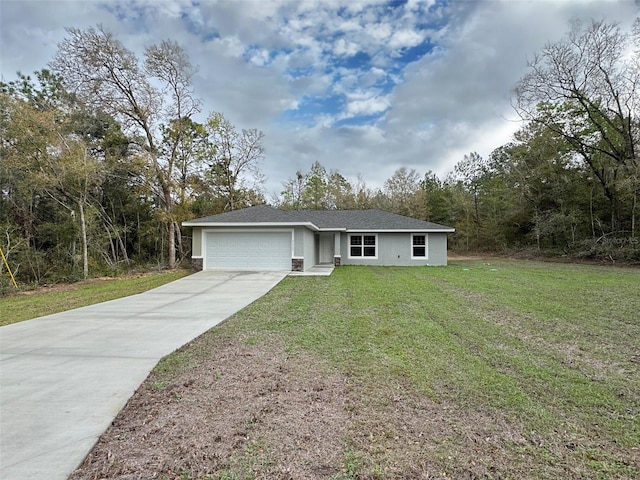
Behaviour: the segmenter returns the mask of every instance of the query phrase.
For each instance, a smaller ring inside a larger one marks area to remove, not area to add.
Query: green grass
[[[285,344],[293,358],[301,351],[316,357],[346,376],[362,398],[348,399],[347,408],[360,409],[385,424],[384,398],[376,394],[388,387],[414,392],[441,406],[442,421],[448,429],[445,437],[433,431],[428,458],[448,477],[469,476],[462,466],[485,462],[491,478],[562,478],[627,479],[640,477],[640,270],[636,269],[491,259],[487,261],[454,262],[443,268],[347,267],[337,268],[331,277],[287,277],[268,294],[187,347],[163,359],[156,369],[157,389],[198,365],[199,359],[216,351],[209,341],[231,337],[255,346],[275,339]],[[185,271],[92,284],[79,284],[64,292],[19,294],[0,299],[0,321],[4,324],[144,291],[184,275]],[[389,464],[400,461],[384,451],[393,439],[377,452],[363,445],[361,431],[345,439],[344,462],[335,478],[384,478]],[[262,461],[249,451],[236,453],[239,467],[214,478],[252,478],[244,471]],[[479,432],[498,435],[507,426],[519,435],[477,445],[467,440]],[[497,419],[493,427],[473,425],[474,420]],[[265,445],[276,452],[279,445]]]
[[[489,411],[504,416],[531,441],[524,445],[512,445],[513,462],[522,456],[532,457],[540,470],[530,472],[533,477],[545,478],[546,468],[560,468],[568,454],[556,446],[570,440],[576,444],[569,457],[579,471],[592,478],[632,478],[639,474],[640,436],[640,272],[636,269],[500,260],[488,262],[454,262],[447,268],[347,267],[336,269],[331,277],[287,278],[266,296],[220,327],[218,335],[242,335],[254,343],[273,335],[286,340],[291,350],[303,349],[327,360],[340,370],[375,390],[376,386],[405,380],[433,401],[469,411]]]
[[[188,275],[191,271],[185,270],[177,270],[169,272],[150,274],[133,278],[117,278],[99,281],[91,280],[63,286],[58,286],[52,289],[42,288],[38,290],[17,293],[0,298],[0,326],[6,325],[38,317],[114,299],[143,292]]]

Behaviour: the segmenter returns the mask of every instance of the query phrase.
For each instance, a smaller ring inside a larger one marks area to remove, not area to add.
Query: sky
[[[521,124],[511,105],[513,87],[527,71],[527,62],[547,43],[562,39],[572,20],[618,22],[626,31],[640,12],[640,0],[391,0],[81,0],[0,0],[0,75],[3,81],[15,80],[17,71],[28,74],[48,66],[68,26],[83,29],[103,24],[122,44],[142,57],[145,48],[166,39],[177,41],[187,52],[192,63],[198,67],[193,86],[204,107],[196,120],[204,121],[210,112],[221,112],[239,129],[258,129],[264,133],[265,158],[260,168],[266,177],[266,196],[282,191],[282,182],[300,172],[307,172],[315,160],[353,181],[360,176],[370,188],[379,188],[400,167],[417,170],[420,176],[430,170],[442,178],[467,154],[475,151],[484,157],[508,142]]]

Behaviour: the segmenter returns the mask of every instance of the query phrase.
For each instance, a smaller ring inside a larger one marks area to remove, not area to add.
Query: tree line
[[[456,227],[450,243],[457,250],[532,249],[547,253],[640,260],[638,196],[640,192],[639,134],[640,26],[638,19],[630,32],[603,21],[583,25],[575,22],[564,38],[549,44],[530,61],[528,73],[515,86],[512,103],[524,122],[510,143],[497,148],[486,159],[474,152],[467,155],[442,179],[430,171],[423,174],[401,167],[378,189],[369,188],[363,178],[352,181],[317,162],[282,182],[282,192],[267,200],[260,165],[264,156],[263,133],[255,129],[238,129],[219,112],[211,112],[202,123],[193,120],[202,107],[191,86],[195,70],[182,47],[168,40],[148,47],[141,59],[100,26],[83,30],[69,29],[47,69],[0,84],[0,244],[19,280],[26,282],[73,280],[143,265],[174,267],[189,260],[189,233],[181,230],[183,220],[268,202],[288,209],[335,209],[376,208]]]

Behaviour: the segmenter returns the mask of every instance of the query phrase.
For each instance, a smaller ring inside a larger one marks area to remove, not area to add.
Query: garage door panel
[[[206,247],[206,261],[205,268],[210,269],[266,270],[291,270],[291,232],[280,232],[208,232],[205,237]]]

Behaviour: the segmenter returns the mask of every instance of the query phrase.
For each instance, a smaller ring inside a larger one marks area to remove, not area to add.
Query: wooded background
[[[195,72],[184,49],[169,40],[149,47],[140,59],[103,28],[70,29],[49,66],[30,76],[17,73],[15,80],[0,83],[0,244],[18,280],[27,283],[73,281],[93,275],[113,274],[137,267],[173,268],[189,261],[190,231],[181,229],[181,221],[263,203],[290,209],[379,209],[456,227],[449,244],[454,251],[526,251],[536,254],[640,262],[639,206],[640,164],[638,155],[640,128],[640,19],[628,33],[604,21],[573,25],[562,40],[550,43],[530,61],[528,72],[513,88],[512,103],[523,124],[510,143],[497,147],[486,159],[470,151],[444,179],[432,173],[400,168],[379,188],[370,188],[363,177],[351,182],[338,171],[328,171],[318,162],[282,181],[282,193],[266,199],[260,161],[264,158],[263,135],[258,129],[239,129],[218,112],[211,112],[203,124],[193,120],[202,108],[190,82]],[[1,265],[0,287],[9,281]]]

